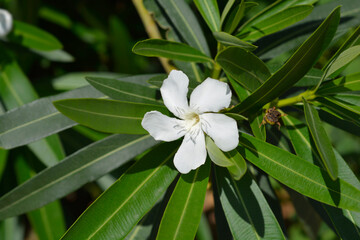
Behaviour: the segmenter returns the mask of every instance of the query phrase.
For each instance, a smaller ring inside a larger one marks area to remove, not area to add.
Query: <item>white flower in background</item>
[[[6,10],[2,9],[0,9],[0,38],[2,38],[4,37],[11,31],[13,23],[12,15]]]
[[[229,106],[231,99],[231,91],[228,84],[214,79],[208,78],[202,83],[194,89],[190,97],[190,106],[188,103],[187,96],[189,80],[187,76],[181,71],[173,70],[164,81],[160,90],[165,106],[179,119],[169,117],[157,111],[147,112],[142,121],[142,125],[155,139],[169,142],[185,136],[181,145],[174,158],[174,164],[178,171],[185,174],[205,163],[207,153],[205,143],[205,133],[211,137],[219,148],[223,151],[230,151],[237,147],[239,139],[237,124],[235,120],[223,114],[213,113]]]

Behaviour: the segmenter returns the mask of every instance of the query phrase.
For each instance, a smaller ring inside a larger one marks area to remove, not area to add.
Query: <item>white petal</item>
[[[207,154],[205,144],[205,139],[204,134],[200,129],[199,133],[195,137],[191,137],[191,134],[186,134],[182,143],[174,158],[174,164],[177,169],[180,173],[186,174],[191,170],[195,169],[204,164],[206,159]]]
[[[239,141],[239,137],[237,124],[235,120],[223,114],[207,113],[200,115],[201,123],[203,131],[207,133],[214,141],[217,146],[223,151],[229,151],[235,149],[238,145]]]
[[[176,70],[172,70],[169,75],[168,78],[164,80],[161,88],[160,89],[163,100],[166,107],[177,117],[182,118],[183,112],[188,110],[188,103],[187,96],[189,80],[187,76],[181,71]]]
[[[183,127],[184,125],[183,120],[179,120],[174,118],[171,118],[157,111],[152,111],[145,114],[141,124],[144,129],[148,131],[151,136],[156,140],[167,141],[173,141],[185,135],[186,131]]]
[[[12,15],[6,10],[2,9],[0,9],[0,37],[4,37],[5,36],[11,31],[13,23]]]
[[[217,112],[222,109],[228,107],[230,104],[232,94],[228,84],[208,77],[205,81],[195,88],[191,95],[190,100],[190,107],[195,110],[199,113],[208,112]]]

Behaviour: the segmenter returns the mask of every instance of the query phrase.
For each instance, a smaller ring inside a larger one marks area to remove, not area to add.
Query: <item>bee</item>
[[[270,108],[266,110],[265,116],[264,116],[262,121],[260,125],[259,124],[259,128],[263,125],[267,124],[268,122],[270,125],[274,125],[277,124],[278,126],[279,131],[280,129],[281,123],[279,121],[281,117],[286,116],[288,115],[286,114],[282,114],[277,110],[276,109],[275,105],[273,108]]]

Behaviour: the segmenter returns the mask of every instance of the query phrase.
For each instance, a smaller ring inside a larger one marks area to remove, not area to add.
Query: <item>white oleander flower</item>
[[[190,106],[188,103],[187,97],[189,80],[187,76],[181,71],[172,70],[160,89],[165,106],[179,119],[169,117],[157,111],[147,112],[142,121],[142,126],[157,140],[169,142],[185,136],[181,145],[174,157],[174,164],[178,171],[185,174],[205,163],[207,153],[205,143],[205,133],[212,138],[216,145],[223,151],[230,151],[237,147],[239,140],[237,124],[235,120],[223,114],[217,113],[213,113],[229,106],[232,94],[228,84],[211,78],[208,78],[194,89],[190,97]]]
[[[7,10],[1,9],[0,10],[0,38],[2,38],[6,36],[12,29],[13,21],[12,16]]]

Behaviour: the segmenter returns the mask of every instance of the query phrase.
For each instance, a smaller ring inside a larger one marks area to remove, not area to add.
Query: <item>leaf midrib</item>
[[[103,226],[104,226],[110,221],[112,217],[116,215],[127,202],[141,189],[143,185],[145,185],[148,180],[159,171],[162,166],[174,155],[177,150],[177,149],[171,153],[164,161],[159,164],[159,166],[155,168],[151,174],[146,178],[144,180],[133,192],[134,193],[130,194],[128,198],[111,214],[104,223],[99,226],[91,235],[87,238],[88,240],[95,236],[100,230]]]
[[[72,110],[79,112],[89,113],[90,114],[102,116],[109,117],[124,119],[140,120],[144,119],[141,117],[134,117],[124,116],[108,114],[104,113],[94,112],[87,110],[77,108],[68,106],[67,105],[59,104],[58,102],[58,106],[62,106],[64,108]]]
[[[293,18],[299,15],[301,15],[307,12],[311,8],[307,9],[301,12],[298,12],[297,14],[289,16],[288,17],[281,20],[273,24],[269,25],[266,27],[261,29],[261,31],[258,30],[254,31],[248,35],[246,36],[246,40],[247,39],[251,36],[255,34],[257,34],[263,32],[268,29],[281,23],[288,20],[289,19]],[[252,26],[252,28],[256,27],[256,25],[254,26]],[[259,22],[258,24],[260,24]]]
[[[189,203],[189,200],[190,198],[195,185],[194,183],[197,178],[199,171],[200,168],[197,168],[197,169],[194,176],[193,180],[192,180],[190,189],[184,205],[182,213],[179,220],[179,224],[177,224],[177,227],[174,234],[174,238],[172,239],[177,239],[177,236],[179,232],[180,228],[180,227],[182,224],[183,219],[185,215],[185,211]]]
[[[247,209],[247,206],[245,204],[241,194],[235,182],[231,176],[230,179],[231,180],[234,187],[237,195],[239,198],[247,216],[250,222],[252,228],[254,232],[257,239],[261,239],[260,238],[254,225],[254,223]]]
[[[119,89],[112,87],[108,85],[103,84],[97,81],[95,81],[90,78],[87,79],[87,80],[94,83],[95,84],[99,85],[114,91],[117,92],[121,93],[135,97],[145,99],[150,101],[154,103],[157,103],[157,101],[149,97],[144,96],[135,94],[134,93],[130,93],[128,92],[122,91]]]
[[[199,55],[192,54],[188,53],[180,52],[175,52],[167,50],[157,48],[143,47],[136,47],[138,48],[134,51],[139,51],[144,50],[142,51],[151,50],[163,53],[168,53],[174,55],[189,57],[197,59],[203,59],[207,61],[211,61],[211,59],[206,56]],[[151,56],[150,55],[154,56],[155,55],[149,54],[147,55]]]
[[[331,162],[330,164],[331,158],[331,156],[329,156],[330,152],[328,154],[328,152],[323,146],[325,145],[320,144],[324,139],[319,138],[319,133],[317,130],[318,128],[321,132],[322,126],[317,126],[315,119],[314,120],[315,115],[314,111],[317,111],[309,105],[309,102],[304,105],[307,109],[310,123],[309,125],[309,129],[311,133],[311,134],[314,138],[316,147],[319,151],[320,156],[325,167],[328,172],[331,176],[333,178],[337,178],[333,171],[335,171],[332,167]],[[333,152],[333,149],[328,150]],[[325,130],[323,130],[325,134],[326,134]],[[305,116],[306,118],[306,113]]]
[[[39,192],[43,191],[43,190],[48,188],[74,174],[81,171],[89,166],[94,164],[103,159],[134,144],[145,139],[150,137],[150,135],[146,135],[144,136],[139,138],[122,146],[111,151],[106,154],[103,155],[86,164],[85,164],[71,172],[59,178],[58,178],[54,181],[50,182],[47,184],[43,186],[38,188],[29,194],[12,202],[12,203],[5,206],[4,208],[0,209],[0,213],[22,201],[27,199]],[[8,193],[11,194],[11,193],[12,192]]]
[[[241,144],[243,145],[255,154],[259,154],[265,158],[269,160],[279,166],[288,170],[301,177],[305,179],[309,182],[311,182],[329,191],[331,191],[341,196],[343,196],[360,204],[360,200],[359,199],[355,199],[347,195],[348,194],[341,193],[333,189],[314,181],[310,178],[297,172],[290,168],[286,167],[286,166],[279,163],[268,157],[262,153],[257,151],[253,148],[242,141]]]

